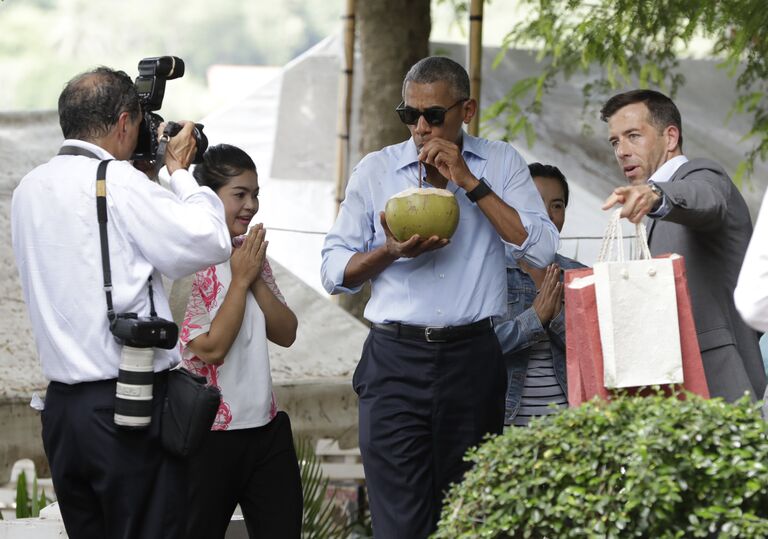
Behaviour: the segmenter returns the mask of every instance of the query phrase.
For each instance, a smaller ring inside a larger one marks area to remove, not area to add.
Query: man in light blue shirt
[[[447,58],[429,57],[415,64],[404,78],[402,103],[396,110],[413,135],[409,140],[368,155],[354,169],[336,222],[328,234],[322,252],[322,282],[329,293],[355,293],[369,279],[373,290],[364,315],[373,324],[352,382],[359,397],[360,441],[376,537],[424,538],[435,529],[445,488],[460,479],[467,466],[461,459],[467,448],[480,442],[484,434],[502,432],[506,375],[501,353],[489,318],[506,313],[505,246],[510,254],[542,268],[552,261],[558,244],[558,232],[549,219],[523,159],[510,144],[471,137],[461,129],[477,113],[477,102],[469,97],[469,80],[465,69]],[[451,239],[413,237],[399,243],[388,229],[383,211],[390,197],[403,190],[419,186],[419,160],[424,164],[426,186],[442,188],[454,193],[460,208],[459,226]]]

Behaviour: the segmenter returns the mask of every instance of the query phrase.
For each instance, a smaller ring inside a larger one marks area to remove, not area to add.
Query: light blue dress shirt
[[[506,279],[505,244],[513,257],[525,259],[542,268],[553,260],[559,241],[558,232],[547,216],[542,200],[531,178],[526,163],[511,145],[473,137],[464,133],[462,154],[472,174],[478,179],[484,178],[494,192],[517,211],[528,234],[527,239],[520,246],[504,242],[480,209],[467,198],[464,191],[449,181],[447,189],[455,194],[460,208],[459,225],[448,246],[415,257],[398,259],[372,280],[372,294],[364,313],[365,318],[374,323],[395,322],[418,325],[450,326],[467,324],[491,316],[500,316],[506,312]],[[349,289],[342,286],[346,266],[354,254],[373,250],[384,244],[386,239],[379,217],[390,197],[408,188],[418,187],[417,151],[413,139],[385,148],[364,157],[353,171],[336,221],[326,237],[322,251],[321,277],[324,288],[330,293],[357,292],[359,288]]]

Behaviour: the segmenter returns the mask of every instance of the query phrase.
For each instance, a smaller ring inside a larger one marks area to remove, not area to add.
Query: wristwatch
[[[663,203],[664,199],[664,193],[658,186],[655,182],[649,180],[648,184],[650,189],[653,193],[659,197],[658,201],[654,205],[651,210],[651,212],[656,212]]]
[[[470,191],[466,192],[466,196],[471,202],[475,203],[482,198],[487,195],[493,192],[487,183],[484,178],[481,178],[478,185]]]

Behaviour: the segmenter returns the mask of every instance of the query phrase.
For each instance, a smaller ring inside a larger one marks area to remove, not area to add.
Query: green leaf
[[[31,505],[30,516],[34,518],[38,517],[40,509],[39,503],[40,501],[38,497],[38,485],[37,478],[35,475],[33,482],[33,487],[31,501]]]
[[[16,495],[16,518],[20,519],[23,518],[28,518],[31,516],[30,503],[27,486],[26,475],[24,471],[19,473],[17,480]]]
[[[651,392],[648,397],[617,396],[609,403],[594,401],[531,422],[530,428],[512,428],[467,452],[473,466],[460,484],[453,486],[447,496],[435,538],[476,537],[647,537],[672,538],[717,536],[755,538],[768,536],[768,427],[760,415],[759,406],[746,399],[731,404],[718,399],[706,400],[685,393],[682,400]]]
[[[310,441],[305,438],[300,438],[294,442],[299,463],[303,494],[304,513],[302,525],[302,539],[318,539],[345,538],[349,535],[351,526],[344,522],[344,516],[340,515],[330,499],[326,497],[329,480],[323,474],[321,466]]]

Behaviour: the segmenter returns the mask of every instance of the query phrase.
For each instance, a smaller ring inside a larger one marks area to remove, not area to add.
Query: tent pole
[[[354,54],[355,26],[355,0],[347,0],[345,13],[342,17],[344,26],[344,61],[339,82],[337,127],[338,133],[337,147],[336,188],[336,214],[345,195],[348,167],[353,84]]]
[[[482,61],[482,30],[483,8],[483,0],[471,0],[469,16],[469,24],[470,28],[469,39],[469,48],[468,48],[471,95],[477,102],[477,112],[470,122],[468,127],[469,135],[478,136],[479,132],[481,81]]]

